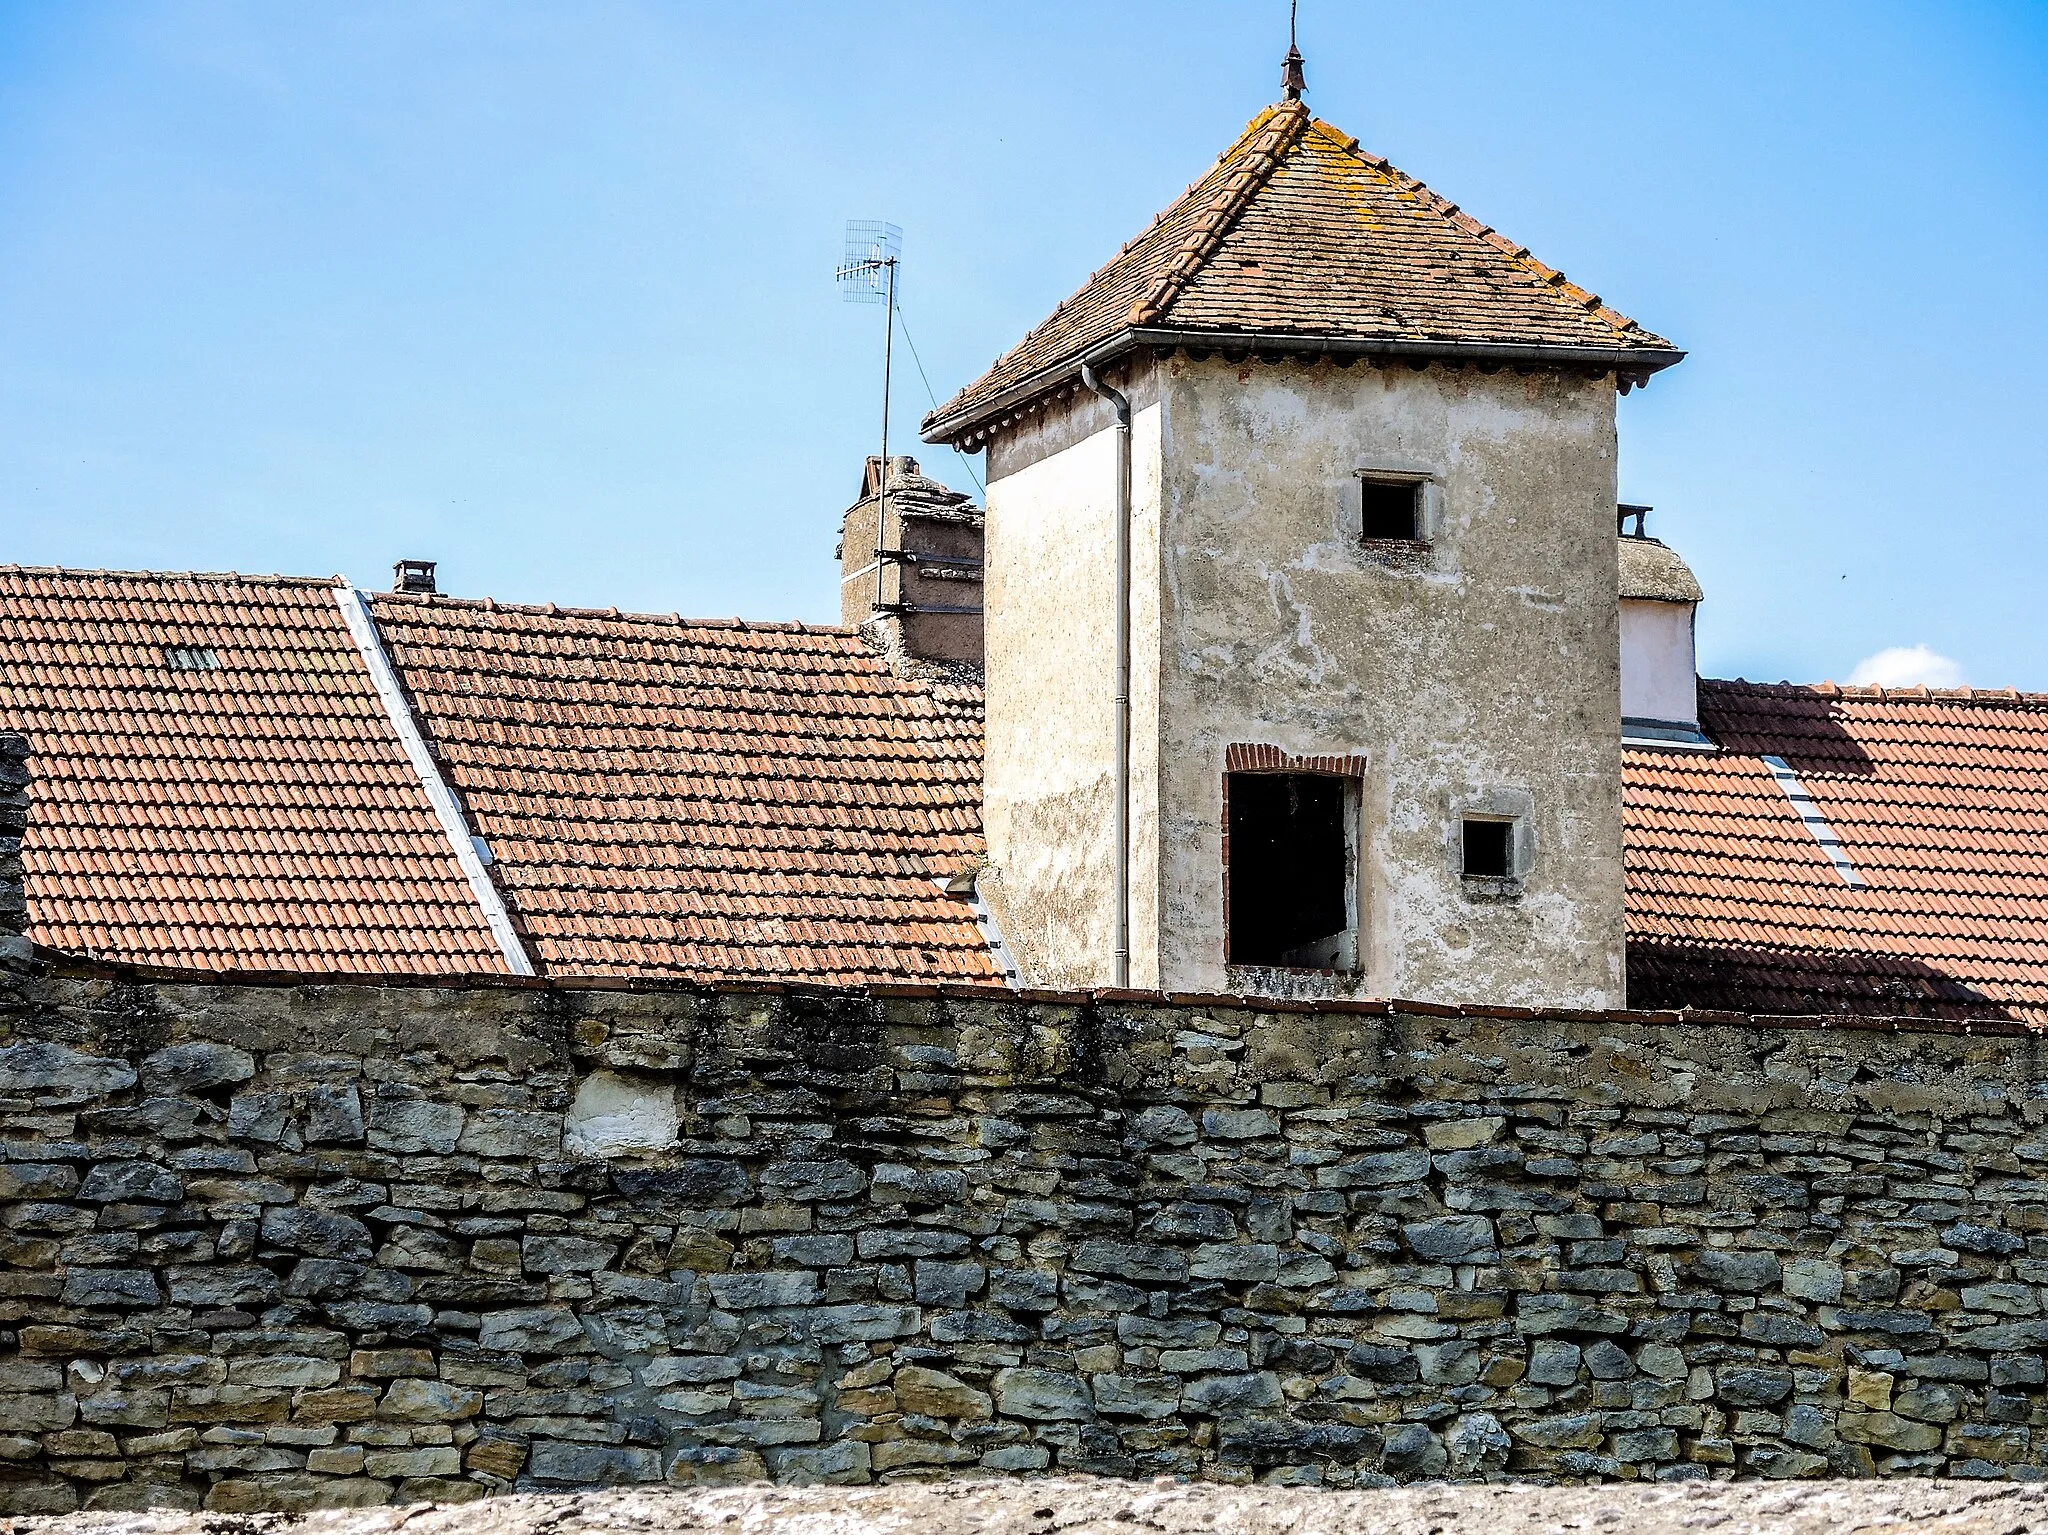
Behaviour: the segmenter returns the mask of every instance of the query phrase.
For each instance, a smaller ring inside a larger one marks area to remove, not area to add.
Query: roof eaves
[[[1242,351],[1292,355],[1409,358],[1500,365],[1598,369],[1629,376],[1635,383],[1684,359],[1686,353],[1661,341],[1657,346],[1600,348],[1547,344],[1417,340],[1278,331],[1193,330],[1132,325],[1063,361],[1054,362],[990,397],[954,411],[931,413],[920,426],[923,441],[958,446],[992,421],[999,420],[1055,388],[1079,378],[1083,365],[1097,368],[1137,346]]]

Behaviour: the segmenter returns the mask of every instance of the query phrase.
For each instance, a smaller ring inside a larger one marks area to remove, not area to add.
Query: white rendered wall
[[[1620,605],[1621,681],[1621,712],[1625,718],[1697,726],[1697,683],[1693,605],[1686,603],[1624,599]]]
[[[1171,990],[1218,992],[1245,982],[1224,968],[1221,797],[1224,750],[1234,742],[1272,745],[1293,754],[1359,754],[1371,759],[1362,794],[1362,974],[1304,981],[1302,991],[1560,1006],[1611,1007],[1624,1000],[1614,410],[1612,380],[1465,370],[1241,364],[1180,360],[1164,365],[1158,386],[1165,405],[1160,581],[1160,984]],[[1369,551],[1358,539],[1356,472],[1374,467],[1431,474],[1440,516],[1427,554],[1406,562]],[[1462,881],[1456,842],[1461,811],[1522,816],[1527,879],[1506,895]]]
[[[1029,986],[1106,986],[1113,980],[1115,864],[1113,818],[1116,434],[1113,415],[1099,398],[1085,393],[1051,405],[990,450],[984,594],[987,714],[983,813],[991,868],[981,883]],[[1149,784],[1157,772],[1157,609],[1157,550],[1160,413],[1133,384],[1132,564],[1144,579],[1134,582],[1131,776],[1135,785]],[[1156,795],[1140,788],[1131,795],[1133,985],[1156,986]]]

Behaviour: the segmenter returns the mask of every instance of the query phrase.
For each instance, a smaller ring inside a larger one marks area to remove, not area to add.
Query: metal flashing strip
[[[1622,745],[1626,747],[1713,753],[1721,749],[1694,724],[1624,716],[1622,723]]]
[[[1857,889],[1869,888],[1868,883],[1855,868],[1840,841],[1796,773],[1782,757],[1765,754],[1762,759],[1794,810],[1847,885]]]
[[[464,813],[432,757],[399,683],[361,590],[345,584],[334,589],[335,600],[368,670],[377,694],[469,884],[509,970],[513,975],[532,977],[536,972],[486,866],[491,860],[485,840],[472,835]]]
[[[970,884],[965,890],[957,888],[960,881],[936,878],[932,881],[944,894],[963,901],[968,905],[982,934],[992,960],[1006,985],[1015,990],[1019,984],[1019,972],[1011,956],[993,912],[978,890]]]

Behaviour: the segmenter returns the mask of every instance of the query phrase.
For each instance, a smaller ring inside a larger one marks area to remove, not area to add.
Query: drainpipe
[[[1110,404],[1116,415],[1117,446],[1116,533],[1114,577],[1116,590],[1114,707],[1114,802],[1113,825],[1116,871],[1115,913],[1112,986],[1126,989],[1130,983],[1130,894],[1129,761],[1131,644],[1130,632],[1130,586],[1131,414],[1127,397],[1101,381],[1090,364],[1083,364],[1080,377],[1083,384]]]

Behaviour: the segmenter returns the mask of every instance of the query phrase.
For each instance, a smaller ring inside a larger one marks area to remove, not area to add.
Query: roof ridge
[[[842,626],[806,624],[800,621],[760,621],[735,617],[713,618],[686,618],[675,612],[665,614],[623,611],[615,607],[602,609],[567,607],[552,603],[538,604],[508,603],[487,597],[471,598],[441,593],[377,592],[365,593],[374,600],[427,607],[440,605],[530,616],[659,624],[683,628],[796,633],[838,637],[858,637],[860,631]]]
[[[1273,105],[1257,117],[1218,162],[1219,169],[1241,155],[1245,163],[1225,179],[1148,292],[1130,305],[1129,322],[1135,326],[1155,323],[1198,274],[1260,190],[1268,184],[1286,152],[1296,144],[1312,119],[1299,101]]]
[[[1630,317],[1606,305],[1599,296],[1570,281],[1565,274],[1541,261],[1525,246],[1511,240],[1493,227],[1479,221],[1438,191],[1381,156],[1362,148],[1359,139],[1318,118],[1309,125],[1333,141],[1341,151],[1351,154],[1416,195],[1423,204],[1458,229],[1489,244],[1555,292],[1623,334],[1662,340]]]
[[[996,367],[1057,321],[1071,304],[1088,291],[1090,287],[1144,242],[1212,176],[1236,154],[1243,143],[1254,136],[1280,108],[1273,105],[1255,116],[1235,141],[1218,156],[1215,161],[1151,218],[1141,231],[1123,243],[1114,254],[1093,270],[1042,320],[1030,328],[1018,342],[998,355],[990,367]],[[940,413],[936,408],[925,419],[926,424]]]
[[[1986,687],[1930,688],[1925,686],[1889,687],[1867,684],[1840,684],[1828,679],[1818,683],[1769,682],[1701,677],[1699,683],[1718,689],[1767,696],[1805,694],[1863,702],[1889,702],[1954,703],[2048,707],[2048,692],[2033,692],[2010,687],[1990,688]]]
[[[20,575],[88,579],[239,582],[270,585],[333,588],[347,585],[346,577],[338,575],[324,577],[287,575],[276,573],[256,574],[231,571],[166,571],[0,564],[0,575]]]

